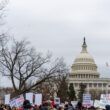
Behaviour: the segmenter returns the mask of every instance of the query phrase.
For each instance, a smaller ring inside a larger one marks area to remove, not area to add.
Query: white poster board
[[[26,100],[29,100],[32,105],[33,103],[33,93],[26,93]]]
[[[75,109],[76,105],[77,106],[78,101],[71,101],[71,103]]]
[[[35,104],[39,106],[40,105],[42,104],[42,94],[35,94]]]
[[[100,100],[95,100],[94,103],[94,107],[99,108],[100,108]]]
[[[16,107],[17,106],[16,103],[16,99],[11,99],[10,102],[10,107]]]
[[[5,95],[5,104],[9,104],[10,100],[10,94],[6,94],[8,95]]]
[[[60,99],[61,98],[57,97],[55,99],[54,97],[54,102],[56,105],[60,105]]]
[[[110,104],[110,94],[101,94],[100,101],[100,108],[106,109],[105,108],[105,106]]]
[[[92,106],[94,105],[94,101],[92,99],[90,103],[91,103],[91,107]]]

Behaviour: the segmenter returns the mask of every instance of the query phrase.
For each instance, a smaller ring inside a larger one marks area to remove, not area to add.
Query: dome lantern
[[[84,36],[84,39],[82,47],[82,51],[80,52],[84,53],[87,53],[87,49],[86,40]]]

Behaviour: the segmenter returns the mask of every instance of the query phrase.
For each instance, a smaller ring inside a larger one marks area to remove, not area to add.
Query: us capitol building
[[[80,52],[79,56],[75,57],[77,58],[75,59],[73,65],[72,63],[71,72],[69,78],[69,84],[72,83],[73,83],[75,91],[78,91],[80,86],[80,84],[85,84],[86,86],[86,92],[88,92],[95,95],[103,93],[110,93],[110,78],[100,78],[100,74],[97,70],[97,65],[96,65],[94,60],[92,56],[88,53],[87,48],[87,47],[86,43],[85,38],[84,39],[81,52]]]

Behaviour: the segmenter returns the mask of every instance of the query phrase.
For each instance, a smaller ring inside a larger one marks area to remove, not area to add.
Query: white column
[[[108,94],[108,84],[106,84],[106,94]]]
[[[92,84],[91,87],[93,90],[93,82],[90,83]]]
[[[103,82],[102,84],[102,93],[103,91]]]

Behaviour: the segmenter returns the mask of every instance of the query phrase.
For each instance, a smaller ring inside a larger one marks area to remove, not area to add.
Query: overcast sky
[[[106,67],[105,63],[107,62],[110,63],[110,0],[10,0],[8,5],[7,8],[5,22],[6,22],[5,26],[9,31],[10,35],[13,35],[16,39],[20,40],[24,38],[29,40],[36,49],[36,50],[41,52],[46,53],[48,50],[52,52],[54,57],[62,57],[62,55],[67,63],[67,64],[71,66],[75,58],[79,53],[81,51],[81,47],[84,35],[86,38],[89,53],[93,56],[97,65],[98,65],[100,74],[105,77],[110,77],[110,68]]]

